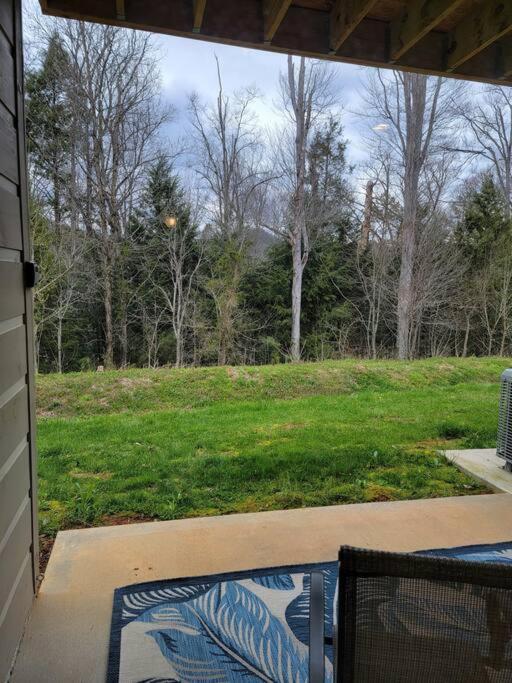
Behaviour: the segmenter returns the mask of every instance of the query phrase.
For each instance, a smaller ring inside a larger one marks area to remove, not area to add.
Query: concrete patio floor
[[[340,543],[400,551],[511,540],[512,536],[512,495],[502,494],[441,499],[339,506],[138,524],[61,532],[58,536],[17,660],[12,679],[13,683],[91,683],[105,680],[113,589],[123,585],[148,580],[199,575],[251,568],[335,560]]]
[[[458,468],[485,484],[492,490],[501,493],[512,493],[512,473],[505,471],[504,467],[505,461],[496,454],[496,448],[492,449],[476,449],[450,450],[445,452],[446,457],[452,461]]]

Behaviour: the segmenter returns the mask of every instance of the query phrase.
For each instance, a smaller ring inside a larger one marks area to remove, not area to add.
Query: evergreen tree
[[[130,226],[130,274],[123,279],[131,283],[132,292],[137,292],[137,301],[147,328],[140,331],[145,342],[148,364],[155,364],[159,358],[154,339],[158,336],[155,330],[166,318],[170,321],[173,333],[174,364],[179,367],[186,361],[185,341],[191,333],[188,317],[192,294],[196,285],[196,277],[201,258],[201,246],[197,233],[197,227],[192,219],[190,205],[185,196],[179,177],[174,173],[170,164],[164,156],[160,156],[148,171],[148,180],[142,196],[141,206]],[[163,362],[169,362],[170,348]]]
[[[71,202],[69,191],[72,117],[67,79],[70,67],[69,58],[58,34],[54,33],[50,38],[40,68],[27,74],[25,87],[27,100],[26,105],[28,150],[35,177],[41,185],[38,195],[44,198],[52,212],[52,217],[56,225],[60,225],[69,213]]]
[[[309,203],[308,220],[312,239],[328,231],[333,232],[339,232],[340,228],[346,228],[351,225],[349,218],[353,198],[348,181],[348,176],[351,171],[347,164],[346,157],[347,142],[343,136],[343,129],[341,123],[331,116],[325,125],[315,130],[308,153],[308,187]]]
[[[456,228],[455,237],[467,265],[466,276],[461,286],[466,329],[464,345],[464,356],[468,350],[489,355],[494,353],[505,354],[510,335],[512,299],[512,268],[511,223],[507,216],[505,200],[490,174],[485,174],[478,190],[470,192],[465,201],[463,215]]]
[[[479,189],[470,193],[464,204],[463,216],[456,229],[456,238],[472,268],[480,268],[489,258],[493,252],[497,243],[501,241],[504,236],[508,236],[510,229],[510,221],[507,219],[505,201],[490,174],[485,174]]]

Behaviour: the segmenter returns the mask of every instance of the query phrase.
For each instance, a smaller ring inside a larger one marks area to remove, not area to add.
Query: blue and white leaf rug
[[[312,569],[321,569],[325,576],[326,602],[326,636],[332,636],[333,609],[336,599],[338,569],[336,563],[292,566],[138,584],[117,589],[114,595],[108,673],[108,683],[289,683],[308,683],[309,575]],[[512,562],[512,542],[493,545],[434,550],[426,553],[477,561]],[[326,648],[326,681],[332,680],[332,648]]]

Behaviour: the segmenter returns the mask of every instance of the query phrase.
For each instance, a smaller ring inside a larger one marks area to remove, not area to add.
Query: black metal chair
[[[366,550],[343,546],[340,550],[337,625],[332,635],[334,646],[334,682],[350,683],[503,683],[512,681],[512,566],[498,563],[480,563],[442,557]],[[310,683],[325,683],[324,595],[322,572],[314,571],[311,576],[310,639]]]

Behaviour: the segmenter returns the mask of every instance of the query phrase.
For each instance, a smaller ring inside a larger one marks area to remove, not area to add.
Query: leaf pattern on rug
[[[477,562],[488,562],[508,564],[512,563],[512,547],[503,547],[505,548],[487,549],[483,548],[474,550],[468,549],[461,549],[458,553],[456,549],[420,551],[417,554],[430,556],[441,557],[445,556]]]
[[[302,592],[286,607],[286,619],[287,623],[297,639],[304,644],[309,646],[309,621],[310,599],[310,575],[304,573],[304,583]],[[328,637],[332,635],[335,597],[338,577],[338,567],[333,563],[322,568],[324,575],[325,605],[325,635]],[[326,654],[332,662],[332,647],[326,647]]]
[[[127,623],[135,619],[148,610],[162,604],[184,602],[205,593],[211,589],[214,583],[203,583],[205,584],[185,585],[176,585],[161,589],[155,589],[147,591],[134,592],[123,596],[123,605],[122,620]]]
[[[258,596],[237,582],[233,581],[217,585],[206,593],[190,601],[152,608],[138,619],[143,621],[165,623],[165,627],[147,631],[156,641],[162,653],[168,660],[182,683],[202,683],[207,680],[237,683],[241,680],[249,682],[282,683],[308,683],[308,655],[281,621],[271,613],[266,604]]]
[[[115,657],[129,669],[131,657],[136,659],[138,672],[142,660],[147,663],[144,678],[137,683],[249,683],[267,681],[286,683],[305,683],[308,678],[309,610],[311,565],[252,572],[239,572],[195,579],[162,581],[116,589],[108,681],[118,683],[120,669]],[[440,609],[436,601],[424,600],[419,611],[416,598],[408,594],[406,583],[390,577],[380,577],[361,599],[360,618],[367,618],[369,629],[380,628],[392,635],[410,634],[423,639],[421,614],[449,634],[461,629],[473,632],[473,647],[485,656],[490,645],[487,630],[474,625],[475,610],[452,610],[449,604]],[[512,559],[512,543],[423,551],[419,554],[454,557],[467,560],[510,563]],[[316,564],[314,568],[324,572],[326,595],[326,635],[331,637],[338,571],[337,562]],[[326,681],[332,683],[332,647],[326,646]],[[501,671],[488,672],[489,680],[502,683]],[[473,587],[475,605],[484,598],[479,587]],[[506,644],[505,657],[512,657],[512,639]],[[123,645],[123,628],[134,628]]]
[[[253,582],[269,589],[282,590],[292,590],[295,588],[293,579],[290,574],[276,574],[272,575],[265,575],[252,577]]]

